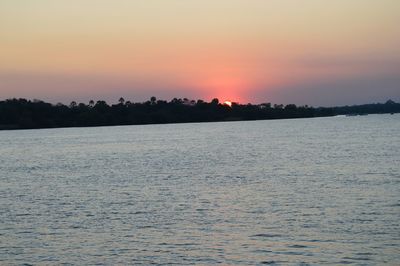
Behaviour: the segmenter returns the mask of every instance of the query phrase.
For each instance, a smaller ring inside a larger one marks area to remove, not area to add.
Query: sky
[[[73,100],[81,102],[103,99],[111,103],[116,102],[121,97],[135,102],[147,100],[152,96],[167,100],[177,97],[182,98],[211,100],[216,97],[223,101],[228,100],[243,103],[261,103],[265,102],[320,106],[326,106],[380,102],[390,99],[400,102],[400,0],[139,0],[0,0],[0,99],[19,97],[67,103]]]

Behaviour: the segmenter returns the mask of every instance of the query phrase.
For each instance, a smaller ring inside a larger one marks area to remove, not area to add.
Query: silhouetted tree
[[[213,100],[212,98],[211,104],[216,105],[220,104],[219,103],[219,99],[218,98],[214,98]]]
[[[297,106],[291,103],[285,106],[276,104],[272,108],[270,102],[258,105],[232,103],[231,107],[219,103],[217,97],[208,103],[200,99],[196,101],[185,98],[175,98],[168,102],[164,100],[158,100],[154,97],[144,103],[133,103],[127,100],[123,106],[120,98],[119,104],[109,105],[104,101],[97,101],[95,105],[93,99],[87,105],[73,101],[67,106],[61,103],[54,105],[38,100],[31,101],[24,99],[8,99],[0,102],[0,129],[39,128],[85,126],[116,125],[122,125],[160,123],[203,122],[221,121],[267,119],[298,118],[324,116],[329,116],[341,114],[393,113],[400,113],[400,104],[390,100],[383,104],[372,104],[325,108],[321,107],[315,108],[307,106]]]
[[[72,101],[69,106],[71,108],[76,108],[77,107],[77,103],[74,101]]]

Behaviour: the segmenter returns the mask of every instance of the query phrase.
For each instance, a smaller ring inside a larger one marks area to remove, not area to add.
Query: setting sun
[[[226,105],[230,107],[232,106],[232,102],[230,101],[226,101],[225,100],[224,105]]]

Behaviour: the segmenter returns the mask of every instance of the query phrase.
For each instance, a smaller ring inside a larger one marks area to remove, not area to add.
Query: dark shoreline
[[[104,101],[91,102],[87,104],[73,102],[68,106],[61,104],[52,104],[37,100],[32,101],[24,99],[10,99],[0,102],[0,130],[11,130],[34,129],[114,126],[193,123],[216,122],[247,121],[328,117],[339,115],[349,115],[347,116],[374,114],[400,113],[400,103],[389,100],[385,103],[381,103],[335,107],[317,107],[289,105],[281,105],[266,103],[254,105],[234,103],[230,106],[215,99],[208,103],[201,100],[196,101],[176,98],[169,102],[155,99],[157,98],[153,97],[148,101],[141,103],[132,103],[121,98],[118,104],[109,105]]]
[[[81,128],[92,128],[111,127],[115,127],[136,126],[140,126],[163,125],[168,125],[191,124],[214,123],[224,123],[241,122],[264,121],[288,120],[299,119],[308,119],[328,117],[335,117],[335,115],[331,116],[322,116],[308,117],[286,118],[261,119],[245,120],[232,120],[210,121],[204,121],[182,122],[175,122],[157,123],[135,124],[126,124],[106,125],[84,126],[79,126],[51,127],[29,128],[18,128],[14,125],[10,125],[9,129],[6,125],[0,125],[0,131],[15,131],[28,130],[51,129],[58,129]],[[388,114],[386,113],[379,113],[382,114]]]

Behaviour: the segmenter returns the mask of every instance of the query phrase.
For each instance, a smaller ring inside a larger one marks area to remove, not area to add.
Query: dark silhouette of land
[[[230,106],[213,99],[210,103],[202,100],[174,99],[169,102],[152,97],[148,102],[134,103],[120,98],[119,103],[110,105],[103,101],[90,101],[89,104],[71,102],[69,106],[60,103],[55,105],[38,100],[14,99],[8,99],[0,102],[0,129],[23,129],[69,127],[79,127],[125,125],[152,124],[198,122],[234,121],[245,120],[255,120],[301,118],[319,117],[341,115],[361,115],[377,113],[400,113],[400,104],[390,100],[383,103],[336,107],[323,107],[297,106],[293,104],[281,105],[266,103],[254,105],[234,103]]]

